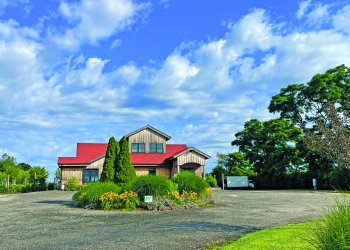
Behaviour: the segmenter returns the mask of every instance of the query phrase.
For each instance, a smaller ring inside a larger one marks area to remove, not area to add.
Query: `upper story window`
[[[162,153],[164,152],[163,148],[163,144],[161,143],[151,143],[150,146],[150,153]]]
[[[145,143],[132,143],[131,146],[131,152],[134,153],[145,153]]]

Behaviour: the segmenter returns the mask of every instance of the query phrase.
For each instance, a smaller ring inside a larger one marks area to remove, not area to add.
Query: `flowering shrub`
[[[99,197],[99,201],[101,202],[101,208],[105,210],[118,209],[135,209],[137,205],[138,206],[140,202],[137,193],[131,191],[129,192],[127,191],[123,193],[118,195],[117,193],[113,192],[108,192],[104,194]]]
[[[197,193],[192,191],[183,191],[182,196],[185,199],[183,200],[193,201],[191,202],[196,202],[197,200]]]
[[[168,198],[172,200],[179,200],[180,199],[180,195],[178,191],[172,191],[168,194]]]
[[[114,183],[108,182],[94,182],[89,184],[82,187],[78,192],[73,195],[73,201],[78,202],[81,207],[92,208],[99,208],[100,206],[100,202],[99,197],[104,194],[108,192],[113,192],[118,194],[122,192],[123,191],[121,187]]]

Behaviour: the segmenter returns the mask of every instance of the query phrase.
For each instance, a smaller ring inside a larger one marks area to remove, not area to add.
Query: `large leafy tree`
[[[104,182],[110,181],[114,181],[115,177],[115,165],[117,156],[119,153],[119,144],[114,137],[110,137],[105,157],[105,160],[103,166],[103,170],[101,174],[101,181]]]
[[[346,105],[350,99],[350,68],[343,65],[327,70],[324,74],[317,74],[306,84],[293,84],[281,89],[280,93],[272,97],[272,99],[268,108],[270,112],[280,114],[280,118],[288,119],[306,131],[311,128],[319,120],[323,121],[327,119],[325,112],[329,103],[333,103],[339,112],[346,109]]]
[[[297,145],[301,139],[302,133],[301,129],[293,125],[290,121],[282,119],[274,119],[263,122],[256,119],[253,119],[246,122],[243,130],[235,134],[235,140],[231,142],[233,146],[238,146],[240,152],[243,152],[253,166],[258,175],[267,175],[271,177],[280,177],[287,173],[292,173],[300,170],[300,167],[303,163],[299,156],[299,152]]]
[[[350,111],[347,109],[342,112],[337,111],[333,104],[329,104],[325,111],[325,118],[323,121],[319,120],[316,122],[316,126],[319,133],[315,134],[310,133],[305,140],[310,148],[321,154],[326,158],[334,162],[338,166],[343,169],[350,169]]]
[[[350,98],[350,68],[344,65],[339,66],[331,69],[322,74],[315,75],[310,81],[305,84],[293,84],[281,89],[280,93],[272,97],[269,107],[270,112],[280,114],[280,117],[291,121],[296,125],[303,129],[306,135],[316,138],[319,136],[325,137],[325,128],[331,128],[332,124],[330,110],[335,111],[342,116],[348,109],[348,105]],[[332,144],[337,147],[327,147],[331,151],[325,150],[325,144],[318,141],[318,146],[322,146],[324,150],[319,150],[321,147],[314,147],[317,143],[312,146],[309,139],[308,145],[304,144],[301,148],[303,157],[308,164],[310,177],[323,179],[324,182],[328,182],[332,171],[335,172],[337,168],[336,158],[334,154],[334,148],[340,149],[339,144]],[[344,171],[339,175],[344,177]],[[330,152],[333,156],[329,157]],[[347,175],[350,177],[349,172]]]
[[[126,138],[124,136],[120,141],[119,143],[120,149],[119,153],[117,157],[115,168],[115,180],[117,183],[124,184],[130,183],[136,176],[136,173],[134,168],[130,161],[129,144]]]

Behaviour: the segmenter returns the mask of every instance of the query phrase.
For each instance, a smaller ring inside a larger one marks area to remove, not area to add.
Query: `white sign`
[[[149,203],[151,203],[153,200],[153,196],[144,196],[144,202]]]

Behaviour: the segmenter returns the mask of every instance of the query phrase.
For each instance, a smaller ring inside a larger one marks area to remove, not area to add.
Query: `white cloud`
[[[347,33],[349,34],[350,32],[350,5],[346,5],[341,9],[337,11],[336,15],[333,16],[333,22],[336,29]]]
[[[78,48],[83,44],[97,45],[99,41],[108,38],[125,29],[131,26],[140,15],[145,14],[149,10],[150,4],[148,3],[135,3],[131,0],[100,0],[96,1],[82,0],[80,2],[70,3],[71,2],[62,1],[60,5],[60,13],[71,23],[72,27],[65,30],[63,35],[51,34],[52,38],[58,46],[65,48],[74,50]]]
[[[115,75],[122,83],[133,84],[138,80],[141,74],[141,70],[133,63],[131,62],[129,63],[121,66],[115,71]]]
[[[102,77],[103,77],[102,71],[105,65],[108,61],[109,60],[103,60],[100,58],[89,58],[86,62],[85,67],[81,69],[80,68],[76,69],[70,69],[70,70],[66,76],[65,79],[66,84],[70,85],[73,84],[85,86],[93,85],[98,84],[102,81],[103,81]]]
[[[110,47],[112,49],[119,47],[122,43],[123,42],[119,39],[115,39],[112,43]]]
[[[307,11],[310,6],[311,0],[305,0],[307,1],[303,1],[299,3],[299,7],[296,14],[297,18],[300,19],[304,16],[306,11]]]

